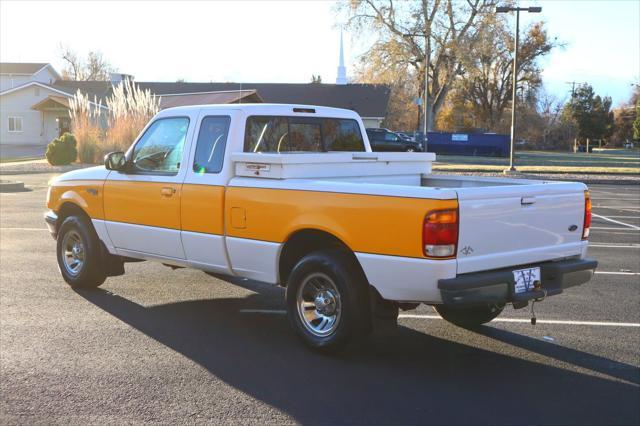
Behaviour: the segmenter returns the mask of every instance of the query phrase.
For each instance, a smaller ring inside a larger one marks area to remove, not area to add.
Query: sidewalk
[[[37,173],[64,173],[73,170],[94,166],[95,165],[90,164],[74,163],[70,165],[62,166],[53,166],[48,163],[46,159],[39,159],[41,160],[18,161],[14,162],[0,163],[0,175],[36,174]]]

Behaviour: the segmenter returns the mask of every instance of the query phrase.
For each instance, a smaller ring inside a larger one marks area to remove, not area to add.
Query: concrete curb
[[[0,193],[15,192],[20,192],[25,191],[24,183],[19,181],[14,181],[0,180]]]

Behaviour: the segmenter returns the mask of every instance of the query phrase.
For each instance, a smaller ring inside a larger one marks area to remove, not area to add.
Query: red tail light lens
[[[457,250],[459,221],[458,220],[458,213],[457,209],[448,209],[446,210],[435,210],[428,213],[425,217],[423,227],[423,253],[426,257],[443,259],[444,258],[454,258]]]
[[[588,239],[589,235],[592,216],[592,205],[589,192],[585,190],[585,204],[584,213],[583,230],[582,239],[584,240]]]

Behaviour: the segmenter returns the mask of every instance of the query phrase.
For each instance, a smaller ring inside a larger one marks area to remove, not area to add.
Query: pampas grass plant
[[[85,163],[100,163],[106,153],[113,151],[126,151],[147,123],[159,111],[159,99],[148,90],[142,90],[130,80],[126,79],[119,84],[113,86],[111,95],[105,99],[106,108],[95,97],[93,101],[79,90],[70,102],[70,110],[72,129],[78,143],[78,161]]]

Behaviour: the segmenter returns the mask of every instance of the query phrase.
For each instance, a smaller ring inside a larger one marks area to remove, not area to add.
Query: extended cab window
[[[230,122],[230,117],[226,116],[208,116],[203,119],[201,124],[196,147],[193,170],[198,173],[219,173],[222,169],[227,138]]]
[[[156,120],[146,131],[134,148],[132,159],[135,170],[141,172],[164,174],[174,174],[178,172],[180,167],[184,146],[185,139],[189,124],[189,119],[184,117],[177,117],[175,118],[165,118]]]
[[[366,151],[357,121],[348,119],[301,117],[252,116],[247,119],[244,148],[244,152],[263,152],[268,153],[345,151]]]

